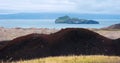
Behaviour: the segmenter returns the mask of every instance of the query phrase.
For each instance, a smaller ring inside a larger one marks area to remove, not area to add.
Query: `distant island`
[[[68,16],[64,16],[57,18],[55,21],[55,23],[61,23],[74,24],[99,24],[99,22],[92,20],[83,19],[75,18],[71,18]]]
[[[120,19],[119,15],[120,17],[120,14],[83,14],[71,13],[67,14],[69,13],[43,13],[45,12],[39,13],[31,13],[27,12],[29,13],[15,13],[11,14],[13,13],[7,14],[0,14],[0,19],[55,19],[61,16],[67,15],[73,17],[77,17],[85,19],[85,18],[92,19]]]

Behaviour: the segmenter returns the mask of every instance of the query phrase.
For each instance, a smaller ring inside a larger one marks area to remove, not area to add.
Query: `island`
[[[99,22],[92,20],[83,19],[75,18],[71,18],[68,16],[64,16],[57,18],[55,21],[55,23],[61,23],[74,24],[99,24]]]

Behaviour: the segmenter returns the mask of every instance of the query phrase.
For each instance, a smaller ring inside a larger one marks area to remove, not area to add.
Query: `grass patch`
[[[101,55],[103,56],[99,55],[91,55],[89,56],[65,56],[51,57],[44,58],[29,60],[25,61],[23,60],[16,62],[11,62],[14,63],[120,63],[120,57],[114,56],[105,56]]]

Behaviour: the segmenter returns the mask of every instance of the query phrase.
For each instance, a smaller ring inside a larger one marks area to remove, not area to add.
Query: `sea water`
[[[0,27],[13,28],[19,27],[24,28],[32,28],[30,27],[35,28],[53,28],[57,29],[66,28],[101,28],[109,26],[115,24],[120,23],[120,19],[92,19],[97,21],[101,24],[57,24],[55,23],[55,19],[1,19],[0,22]]]

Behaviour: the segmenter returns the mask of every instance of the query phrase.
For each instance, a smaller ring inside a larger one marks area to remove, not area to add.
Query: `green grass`
[[[120,57],[114,56],[105,56],[101,55],[103,56],[99,55],[93,55],[89,56],[65,56],[51,57],[44,58],[29,60],[25,60],[27,61],[21,60],[22,61],[12,62],[13,63],[120,63]]]

